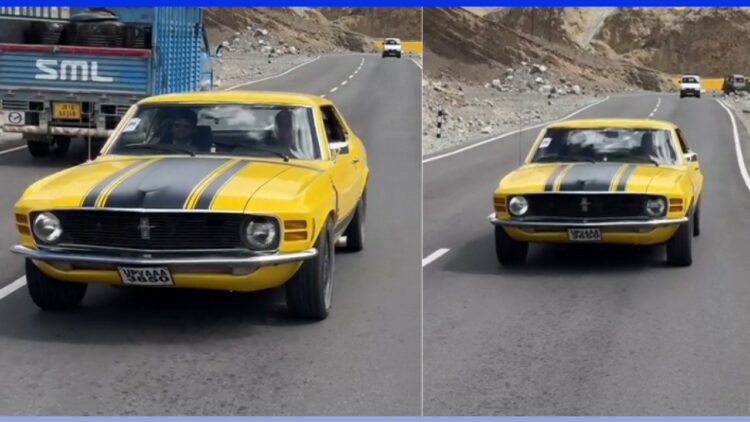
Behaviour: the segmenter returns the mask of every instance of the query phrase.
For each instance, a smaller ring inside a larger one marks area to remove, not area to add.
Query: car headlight
[[[32,227],[34,234],[38,240],[44,243],[53,243],[59,240],[63,232],[60,220],[53,214],[49,212],[42,212],[35,217]]]
[[[659,217],[664,215],[666,210],[666,201],[662,198],[652,198],[647,200],[645,206],[646,212],[649,216],[654,217]]]
[[[251,249],[260,251],[269,250],[273,250],[277,248],[279,243],[279,224],[274,218],[268,217],[252,217],[245,225],[243,233],[244,238],[247,244]]]
[[[515,216],[522,216],[528,212],[528,201],[522,196],[514,196],[509,199],[508,208],[511,214]]]

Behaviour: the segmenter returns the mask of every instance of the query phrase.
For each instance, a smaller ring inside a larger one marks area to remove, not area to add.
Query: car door
[[[324,126],[333,164],[331,175],[333,184],[338,196],[338,208],[337,212],[340,224],[342,219],[351,215],[354,210],[359,198],[359,193],[357,187],[358,171],[357,167],[360,163],[351,152],[346,128],[334,107],[330,105],[320,106]]]
[[[700,166],[697,155],[695,152],[690,149],[686,141],[682,132],[677,128],[676,133],[678,142],[686,164],[688,169],[688,174],[692,182],[694,195],[698,195],[701,190],[703,182],[703,177],[700,170]]]

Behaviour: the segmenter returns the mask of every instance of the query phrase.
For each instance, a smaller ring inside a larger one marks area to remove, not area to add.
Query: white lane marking
[[[417,61],[416,59],[412,58],[411,60],[421,69],[423,69],[422,64]]]
[[[648,116],[648,118],[650,118],[654,117],[654,116],[658,110],[659,107],[661,103],[661,99],[659,96],[657,99],[657,102],[654,109],[652,111]]]
[[[19,289],[26,285],[26,277],[22,276],[8,285],[0,289],[0,300],[1,300],[8,296]]]
[[[321,94],[320,97],[325,98],[326,96],[326,94]]]
[[[264,81],[277,78],[285,75],[304,66],[312,63],[320,59],[322,56],[318,56],[308,61],[304,62],[285,71],[279,74],[243,83],[226,88],[223,90],[233,90],[240,87],[261,82]]]
[[[25,145],[21,145],[23,146],[20,146],[12,148],[5,150],[0,151],[0,155],[6,154],[9,153],[23,149],[27,148],[27,146]]]
[[[450,152],[431,157],[422,161],[423,164],[452,156],[498,140],[520,133],[534,129],[556,122],[563,121],[588,109],[607,101],[610,97],[608,96],[603,99],[582,108],[560,119],[549,122],[545,122],[524,128],[511,131],[467,146]]]
[[[747,189],[750,191],[750,176],[746,167],[740,143],[737,124],[734,115],[734,113],[721,101],[717,99],[714,101],[717,101],[727,113],[729,115],[732,126],[734,144],[739,168],[741,173],[742,177]]]
[[[338,89],[338,87],[336,87],[332,88],[329,92],[330,92],[332,93],[337,91]]]
[[[428,265],[441,257],[451,250],[446,248],[442,248],[437,250],[423,259],[422,261],[422,265],[424,268],[427,264]]]
[[[355,74],[351,74],[353,75],[349,75],[348,79],[353,79],[353,78]]]
[[[348,80],[346,80],[342,82],[341,85],[343,86],[347,84],[348,82]]]

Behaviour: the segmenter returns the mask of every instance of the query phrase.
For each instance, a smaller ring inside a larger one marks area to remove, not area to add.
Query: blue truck
[[[202,9],[197,7],[124,7],[102,8],[26,7],[0,7],[0,124],[3,132],[22,134],[32,157],[43,157],[50,154],[65,155],[72,139],[89,140],[90,150],[98,150],[130,107],[139,100],[151,95],[212,89],[213,84],[212,57],[202,20]]]

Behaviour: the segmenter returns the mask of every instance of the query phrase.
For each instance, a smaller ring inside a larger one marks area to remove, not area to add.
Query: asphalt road
[[[486,218],[492,211],[491,195],[500,177],[519,165],[519,141],[526,154],[536,129],[424,164],[424,256],[433,259],[424,266],[424,414],[515,415],[741,415],[750,413],[750,291],[748,251],[750,194],[740,175],[730,116],[713,98],[680,100],[676,95],[633,95],[614,97],[575,116],[652,118],[676,122],[684,131],[688,143],[698,154],[705,180],[701,214],[702,234],[693,243],[694,264],[686,269],[665,266],[665,248],[609,247],[600,246],[578,247],[532,245],[527,266],[515,270],[502,268],[495,258],[493,228]],[[750,141],[738,118],[740,141],[746,159],[750,153]],[[448,249],[435,259],[434,251]]]
[[[335,272],[334,303],[331,317],[320,323],[301,323],[284,315],[282,290],[250,294],[172,290],[132,290],[93,285],[81,310],[67,313],[39,312],[23,288],[0,300],[0,414],[19,415],[250,415],[415,415],[421,412],[421,289],[420,280],[421,110],[421,71],[411,60],[382,59],[373,55],[326,56],[278,78],[249,85],[243,89],[285,90],[324,94],[335,102],[366,145],[371,169],[365,251],[357,254],[338,254]],[[23,276],[22,260],[7,250],[16,240],[12,205],[27,185],[39,178],[85,159],[79,144],[68,159],[32,160],[25,149],[4,152],[15,145],[11,140],[0,153],[0,269],[0,290]]]

